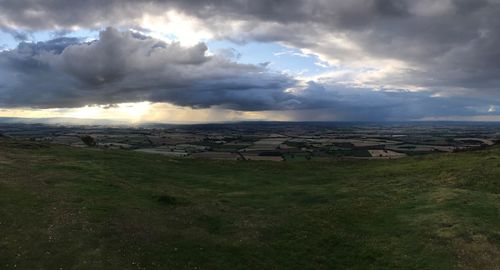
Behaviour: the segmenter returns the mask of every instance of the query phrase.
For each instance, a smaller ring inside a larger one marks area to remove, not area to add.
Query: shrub
[[[97,144],[95,140],[92,136],[86,135],[84,136],[82,136],[81,139],[87,146],[91,147],[95,147]]]

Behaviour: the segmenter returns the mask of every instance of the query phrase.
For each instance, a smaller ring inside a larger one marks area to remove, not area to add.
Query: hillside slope
[[[51,146],[0,139],[0,269],[500,269],[500,148],[465,153],[445,154],[395,160],[369,160],[320,162],[229,162],[194,160],[176,160],[161,156],[121,151],[108,151]]]

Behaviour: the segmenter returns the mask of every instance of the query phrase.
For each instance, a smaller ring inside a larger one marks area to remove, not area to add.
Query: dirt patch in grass
[[[500,266],[500,252],[498,246],[492,243],[485,235],[479,234],[475,234],[469,239],[457,239],[452,242],[457,252],[458,262],[458,268],[471,270],[475,269],[490,270],[497,270]]]

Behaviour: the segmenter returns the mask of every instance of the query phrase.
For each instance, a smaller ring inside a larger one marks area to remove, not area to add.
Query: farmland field
[[[0,269],[498,269],[500,260],[500,148],[495,146],[480,151],[435,154],[391,160],[350,160],[279,162],[251,161],[223,161],[196,159],[177,159],[166,156],[120,150],[80,149],[64,146],[0,139]]]

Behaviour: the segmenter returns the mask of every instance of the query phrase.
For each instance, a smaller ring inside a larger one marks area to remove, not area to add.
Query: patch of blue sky
[[[90,40],[95,39],[99,36],[99,31],[95,30],[81,29],[82,30],[70,31],[46,31],[24,32],[19,32],[24,35],[26,38],[25,42],[42,42],[50,40],[59,37],[73,37],[80,38],[83,40]],[[16,39],[12,33],[5,32],[0,30],[0,50],[11,49],[15,48],[21,41]]]
[[[241,63],[254,64],[259,65],[257,64],[269,63],[267,67],[272,70],[279,72],[284,72],[296,76],[300,75],[305,76],[313,76],[323,73],[331,68],[313,55],[306,55],[301,53],[300,50],[283,46],[277,43],[260,43],[254,42],[243,44],[238,44],[227,41],[214,40],[206,42],[211,52],[215,52],[227,49],[233,49],[238,55],[237,61]]]
[[[52,39],[60,37],[70,37],[81,38],[82,40],[95,39],[97,38],[99,34],[99,30],[79,29],[81,30],[69,31],[62,30],[60,31],[42,31],[34,32],[32,35],[32,42],[46,41]]]
[[[18,43],[12,35],[12,34],[5,32],[0,30],[0,50],[12,49],[12,48],[16,47]]]
[[[92,30],[86,29],[80,29],[82,30],[72,31],[65,34],[64,35],[64,36],[69,37],[73,37],[85,39],[97,39],[99,35],[99,33],[101,29]]]

